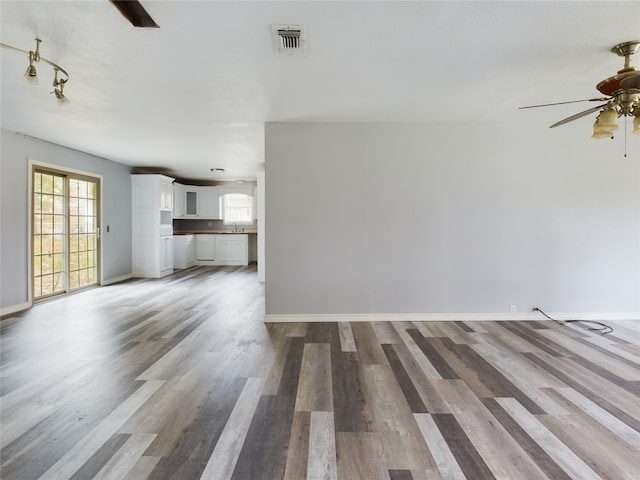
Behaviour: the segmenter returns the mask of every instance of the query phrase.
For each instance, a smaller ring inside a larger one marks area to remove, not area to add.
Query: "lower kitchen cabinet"
[[[195,250],[194,235],[176,235],[172,238],[174,239],[173,248],[173,256],[174,268],[179,269],[187,268],[193,266],[195,261]]]
[[[194,234],[195,252],[195,264],[204,265],[248,265],[248,234]]]
[[[244,234],[221,234],[223,235],[215,235],[216,263],[222,265],[248,265],[248,235]]]
[[[172,273],[173,269],[173,236],[161,236],[160,239],[159,253],[160,267],[160,275],[163,276],[167,274]]]
[[[195,237],[195,241],[196,261],[215,261],[216,258],[215,253],[215,239],[216,235],[210,234],[196,234]]]

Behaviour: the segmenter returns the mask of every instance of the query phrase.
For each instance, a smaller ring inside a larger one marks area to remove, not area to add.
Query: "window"
[[[253,197],[243,193],[225,193],[222,198],[223,214],[224,224],[253,224]]]

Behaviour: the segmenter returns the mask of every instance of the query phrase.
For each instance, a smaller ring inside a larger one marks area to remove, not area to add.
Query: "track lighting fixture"
[[[26,51],[0,42],[1,47],[27,56],[29,59],[29,65],[24,75],[25,81],[32,85],[37,85],[39,82],[35,64],[41,61],[51,66],[54,70],[54,77],[53,84],[54,90],[50,93],[54,94],[59,104],[63,105],[70,102],[63,92],[65,84],[69,81],[69,75],[63,68],[40,55],[40,46],[41,40],[36,38],[36,46],[35,51]]]

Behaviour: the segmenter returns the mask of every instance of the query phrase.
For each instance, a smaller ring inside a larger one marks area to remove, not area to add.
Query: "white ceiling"
[[[451,123],[451,128],[459,128],[461,122],[519,122],[528,128],[546,128],[549,124],[594,105],[580,104],[521,111],[518,106],[600,96],[594,85],[622,68],[622,59],[609,51],[616,43],[640,39],[640,1],[612,1],[390,1],[141,1],[160,29],[133,28],[108,1],[0,1],[1,42],[26,50],[35,49],[35,37],[42,38],[41,55],[67,69],[71,78],[64,91],[73,103],[60,108],[50,92],[51,69],[41,62],[37,65],[41,84],[32,88],[21,79],[28,64],[27,57],[2,49],[1,119],[2,127],[130,165],[162,169],[178,177],[198,180],[254,178],[264,163],[264,122],[284,121],[430,121]],[[277,56],[271,36],[271,24],[305,24],[308,32],[307,56]],[[226,168],[225,175],[213,176],[211,167]],[[591,116],[583,121],[586,136],[590,134]]]

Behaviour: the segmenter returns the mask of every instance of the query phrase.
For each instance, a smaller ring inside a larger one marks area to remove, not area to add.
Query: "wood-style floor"
[[[264,294],[253,267],[196,267],[159,280],[137,280],[83,292],[43,304],[1,321],[1,478],[5,480],[52,479],[240,479],[247,480],[306,479],[385,480],[426,479],[640,479],[640,335],[637,323],[615,323],[613,335],[603,335],[549,322],[478,322],[263,324]]]

